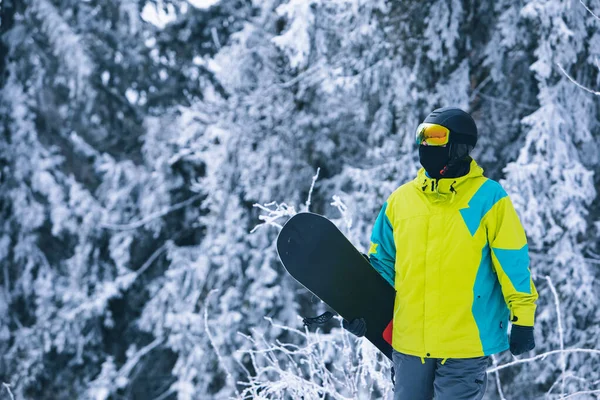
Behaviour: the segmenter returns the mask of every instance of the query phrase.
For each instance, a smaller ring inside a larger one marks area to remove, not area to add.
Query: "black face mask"
[[[427,173],[430,178],[439,179],[443,177],[441,174],[441,170],[448,165],[450,158],[449,152],[450,146],[443,147],[439,146],[429,146],[419,145],[419,157],[421,165],[424,167]]]

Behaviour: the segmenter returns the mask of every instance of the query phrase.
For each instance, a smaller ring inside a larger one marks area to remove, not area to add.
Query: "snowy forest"
[[[528,236],[532,275],[539,293],[534,350],[516,358],[506,351],[492,358],[485,399],[600,399],[600,1],[596,0],[53,0],[0,0],[0,399],[392,399],[391,364],[373,345],[346,332],[339,317],[316,329],[302,327],[302,317],[317,315],[328,308],[290,277],[280,264],[274,243],[280,227],[294,213],[309,210],[331,218],[360,251],[367,252],[372,225],[386,197],[401,184],[413,179],[419,166],[414,136],[416,127],[435,107],[458,106],[474,115],[481,136],[473,155],[489,178],[499,181],[510,195]]]

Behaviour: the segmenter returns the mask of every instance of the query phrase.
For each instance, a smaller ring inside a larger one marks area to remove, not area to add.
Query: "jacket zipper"
[[[425,331],[426,327],[426,310],[427,310],[426,306],[427,296],[424,295],[423,299],[423,328],[422,326],[423,338],[424,351],[427,355]],[[426,293],[427,289],[427,268],[428,248],[426,244],[425,254],[424,277],[424,294]],[[431,220],[431,216],[429,216],[427,224],[426,243],[429,243],[429,233]],[[433,188],[433,182],[432,185]]]

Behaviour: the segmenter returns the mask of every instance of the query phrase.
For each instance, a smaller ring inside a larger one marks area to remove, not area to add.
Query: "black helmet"
[[[478,134],[475,122],[469,114],[459,108],[451,107],[445,107],[434,110],[423,122],[426,123],[434,123],[448,128],[451,131],[449,141],[451,143],[460,143],[470,145],[474,147],[476,145]]]

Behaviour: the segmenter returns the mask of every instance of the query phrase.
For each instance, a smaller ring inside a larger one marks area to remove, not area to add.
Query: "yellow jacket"
[[[509,198],[499,183],[483,176],[483,169],[472,161],[469,173],[461,178],[429,179],[424,170],[420,170],[416,179],[403,185],[392,193],[383,207],[374,225],[369,255],[372,265],[396,290],[393,330],[393,348],[400,352],[420,357],[445,358],[469,358],[493,354],[509,348],[507,334],[509,315],[512,322],[524,326],[533,326],[537,293],[530,275],[528,249],[525,233]]]

